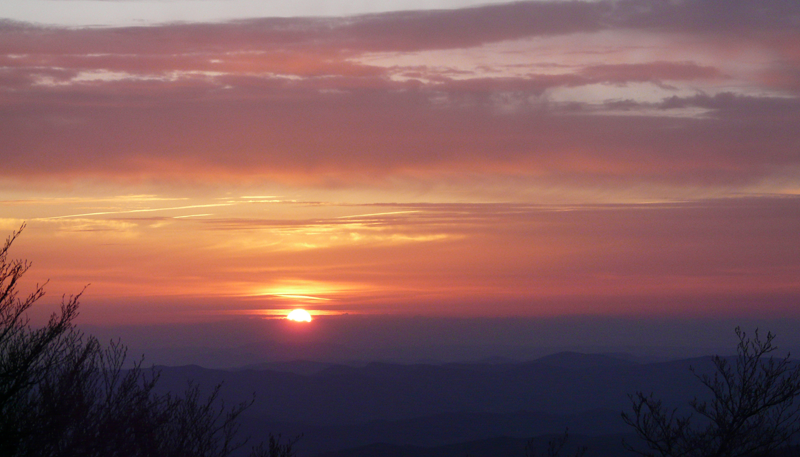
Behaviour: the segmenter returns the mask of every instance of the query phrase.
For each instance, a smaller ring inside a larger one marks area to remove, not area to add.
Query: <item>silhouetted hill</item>
[[[510,364],[519,363],[519,360],[517,360],[505,357],[497,356],[491,356],[493,357],[488,357],[478,360],[473,363],[478,364]]]
[[[701,385],[689,370],[691,364],[701,373],[711,371],[710,357],[644,365],[612,357],[569,353],[563,353],[525,363],[425,364],[403,365],[377,362],[359,366],[334,365],[323,367],[312,362],[299,362],[293,370],[309,369],[307,374],[270,370],[209,370],[197,366],[163,367],[159,389],[182,390],[189,378],[209,391],[215,384],[224,383],[223,392],[227,402],[248,401],[255,392],[257,402],[242,416],[244,432],[261,438],[271,431],[288,436],[304,433],[305,437],[298,447],[308,455],[380,442],[396,445],[439,446],[499,436],[518,438],[559,432],[568,427],[575,433],[597,435],[627,431],[618,414],[629,407],[628,394],[638,391],[652,392],[668,405],[684,405],[691,397],[705,395]]]
[[[304,375],[311,375],[316,374],[334,365],[330,363],[318,362],[303,360],[279,362],[265,362],[256,364],[252,364],[237,368],[231,371],[254,370],[263,370],[292,373]]]
[[[441,446],[429,447],[376,443],[355,448],[320,454],[316,457],[468,457],[524,457],[529,440],[502,436]],[[562,455],[566,457],[574,454],[578,446],[587,446],[585,457],[617,457],[629,454],[622,445],[622,440],[630,441],[637,439],[632,435],[610,435],[599,437],[590,437],[578,435],[570,435],[570,439],[563,449]],[[541,456],[546,450],[549,442],[559,435],[542,435],[530,440],[533,452]]]
[[[575,352],[562,352],[540,358],[535,360],[534,363],[542,364],[557,367],[573,369],[581,369],[599,367],[611,367],[636,365],[636,362],[612,356],[600,354],[586,354]]]
[[[639,390],[652,391],[669,403],[684,403],[686,398],[701,393],[699,384],[688,368],[692,363],[701,371],[710,369],[710,359],[700,359],[653,364],[621,364],[616,361],[609,365],[593,364],[586,368],[565,368],[535,361],[521,364],[489,365],[485,364],[403,365],[372,363],[363,367],[331,366],[318,373],[306,375],[266,370],[244,370],[240,371],[208,370],[196,366],[178,367],[163,367],[161,385],[165,389],[180,390],[189,378],[208,388],[224,381],[227,394],[237,401],[246,400],[253,392],[261,400],[252,408],[259,416],[268,417],[273,421],[324,424],[358,423],[374,420],[400,420],[451,412],[469,411],[507,413],[523,410],[562,414],[573,414],[590,410],[621,410],[628,405],[628,394]]]
[[[381,443],[373,444],[353,449],[323,454],[318,457],[462,457],[466,456],[475,457],[524,456],[527,440],[504,437],[495,437],[489,439],[429,448],[416,446],[406,446]]]
[[[250,421],[284,436],[295,436],[303,434],[304,438],[297,446],[303,455],[313,455],[319,452],[357,447],[366,443],[396,443],[427,447],[444,445],[499,436],[525,438],[546,433],[561,433],[568,428],[572,433],[592,435],[623,433],[629,431],[619,418],[619,411],[604,410],[600,411],[589,411],[575,415],[566,416],[537,412],[522,411],[505,414],[474,412],[447,413],[398,421],[373,421],[357,424],[334,426],[311,426],[307,424],[272,423],[254,418]],[[250,433],[258,433],[257,429]]]

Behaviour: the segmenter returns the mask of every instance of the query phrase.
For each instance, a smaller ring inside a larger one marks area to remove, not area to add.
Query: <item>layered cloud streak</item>
[[[388,178],[435,179],[460,176],[521,177],[550,185],[649,185],[781,191],[797,189],[798,141],[800,50],[799,8],[787,2],[627,2],[518,3],[460,10],[392,13],[337,19],[266,19],[213,24],[184,24],[134,28],[61,29],[6,22],[0,29],[0,108],[4,180],[92,179],[169,181],[173,180],[362,186],[371,186]]]
[[[387,13],[341,18],[268,18],[212,23],[159,24],[145,27],[71,28],[0,22],[0,225],[10,232],[29,220],[20,253],[42,265],[41,278],[60,290],[74,290],[91,281],[93,295],[106,303],[131,303],[187,313],[281,310],[300,304],[327,312],[424,313],[461,315],[670,314],[685,315],[754,314],[753,301],[766,313],[790,315],[800,293],[800,254],[797,243],[800,182],[800,3],[783,1],[695,0],[689,1],[605,0],[589,2],[523,2],[462,9]],[[124,306],[109,306],[109,320],[123,320]]]

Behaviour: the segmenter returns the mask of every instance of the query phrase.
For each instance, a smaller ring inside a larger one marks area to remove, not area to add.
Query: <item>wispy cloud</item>
[[[90,216],[99,216],[123,214],[146,213],[154,212],[171,211],[187,209],[205,208],[214,207],[229,206],[232,204],[226,203],[216,204],[194,205],[174,207],[137,209],[128,210],[108,211],[95,212],[87,213],[66,215],[43,218],[45,220],[49,220],[71,218],[82,218]]]
[[[67,291],[90,281],[97,296],[156,302],[158,297],[270,300],[272,304],[305,297],[324,297],[326,309],[423,310],[512,313],[636,313],[635,304],[654,303],[667,314],[669,297],[695,304],[708,297],[707,313],[721,310],[726,297],[769,297],[775,311],[798,293],[798,195],[800,187],[800,3],[783,1],[705,0],[602,0],[590,2],[522,2],[451,10],[413,11],[332,18],[278,18],[117,28],[44,27],[7,21],[0,23],[0,225],[14,229],[28,219],[31,243],[20,243],[24,257],[49,259],[42,275]]]
[[[71,220],[30,222],[33,244],[70,235],[71,242],[57,251],[71,260],[68,270],[44,264],[43,274],[53,279],[52,284],[65,290],[91,280],[94,297],[133,296],[144,302],[167,296],[214,297],[218,300],[263,297],[266,307],[313,301],[323,308],[406,313],[422,312],[449,313],[456,308],[467,314],[649,313],[646,303],[666,303],[667,297],[694,302],[707,296],[708,307],[673,310],[678,314],[723,312],[724,296],[784,296],[759,312],[781,312],[787,298],[799,295],[796,238],[800,200],[795,197],[760,197],[655,204],[542,206],[511,204],[376,204],[369,207],[385,209],[353,218],[291,219],[291,211],[285,219],[208,217],[179,220],[174,224],[155,226],[146,219],[97,220],[97,229],[113,222],[123,232],[91,232],[91,238],[77,238],[73,229],[91,229],[91,219],[82,219],[63,227],[53,225]],[[351,212],[360,206],[332,205],[340,212]],[[550,300],[558,301],[564,309],[554,310],[544,305]],[[199,231],[183,224],[201,224]],[[638,302],[642,308],[627,308]]]

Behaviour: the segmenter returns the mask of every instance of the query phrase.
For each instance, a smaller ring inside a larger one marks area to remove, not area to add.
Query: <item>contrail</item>
[[[373,216],[387,215],[400,214],[413,213],[417,213],[421,211],[410,210],[408,211],[401,211],[389,212],[377,213],[363,214],[347,216],[343,216],[335,217],[340,219],[343,218],[353,218]]]
[[[222,204],[216,204],[196,205],[177,207],[132,210],[99,212],[68,215],[43,218],[39,218],[38,220],[47,220],[68,218],[103,215],[151,212],[187,209],[212,207],[231,206],[234,204],[230,203],[224,203]]]

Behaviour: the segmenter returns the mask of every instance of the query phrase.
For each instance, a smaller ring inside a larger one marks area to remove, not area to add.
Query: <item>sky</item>
[[[0,9],[0,121],[0,227],[6,235],[27,223],[11,254],[34,262],[26,277],[30,284],[47,282],[49,304],[84,289],[81,321],[93,325],[156,324],[283,316],[291,308],[307,308],[316,317],[351,315],[557,319],[567,317],[674,319],[800,318],[800,13],[800,3],[781,0],[657,0],[494,2],[456,1],[129,1],[5,0]]]

